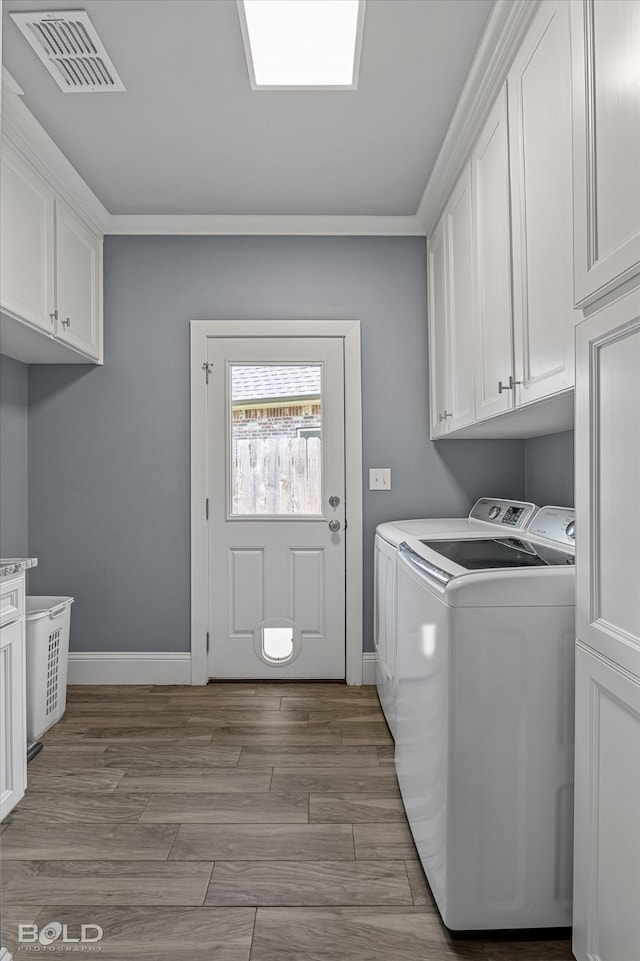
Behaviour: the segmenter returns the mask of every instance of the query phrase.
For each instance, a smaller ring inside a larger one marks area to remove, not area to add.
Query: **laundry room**
[[[105,959],[223,957],[233,961],[378,961],[588,961],[637,961],[640,951],[634,896],[639,874],[640,612],[637,585],[639,441],[640,126],[627,96],[639,84],[640,0],[82,0],[3,0],[2,9],[0,344],[0,540],[2,603],[1,961],[17,961],[38,946],[100,950]],[[298,77],[280,76],[296,8],[338,18],[296,39]],[[323,43],[344,29],[352,41],[345,75],[325,77]],[[286,38],[272,61],[261,61],[256,39],[262,22]]]

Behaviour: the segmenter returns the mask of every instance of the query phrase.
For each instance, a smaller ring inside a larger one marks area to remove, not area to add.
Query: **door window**
[[[230,364],[230,424],[231,516],[322,516],[322,364]]]

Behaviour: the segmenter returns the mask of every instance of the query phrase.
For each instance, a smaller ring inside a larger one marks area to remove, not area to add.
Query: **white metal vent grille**
[[[112,62],[85,10],[11,13],[11,17],[63,92],[71,93],[92,92],[116,92],[126,90]]]
[[[46,681],[46,703],[45,714],[49,715],[57,711],[59,695],[59,674],[60,644],[61,632],[59,629],[50,632],[48,642],[47,676]]]

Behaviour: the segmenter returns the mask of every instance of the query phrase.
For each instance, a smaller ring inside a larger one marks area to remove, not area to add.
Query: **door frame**
[[[205,521],[205,506],[207,494],[207,397],[206,376],[207,340],[211,338],[245,338],[293,337],[298,338],[337,337],[343,340],[345,396],[345,500],[347,507],[348,533],[345,546],[346,604],[345,638],[346,642],[346,684],[361,685],[363,680],[363,640],[362,487],[362,426],[360,320],[191,320],[190,325],[190,383],[191,521],[191,685],[203,685],[209,681],[207,645],[209,591],[208,560],[208,539]]]

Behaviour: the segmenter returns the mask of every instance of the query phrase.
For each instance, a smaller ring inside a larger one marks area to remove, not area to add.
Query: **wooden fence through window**
[[[321,440],[317,437],[274,436],[260,439],[234,439],[232,445],[232,472],[233,478],[232,515],[312,515],[321,513],[321,492],[322,470]]]

